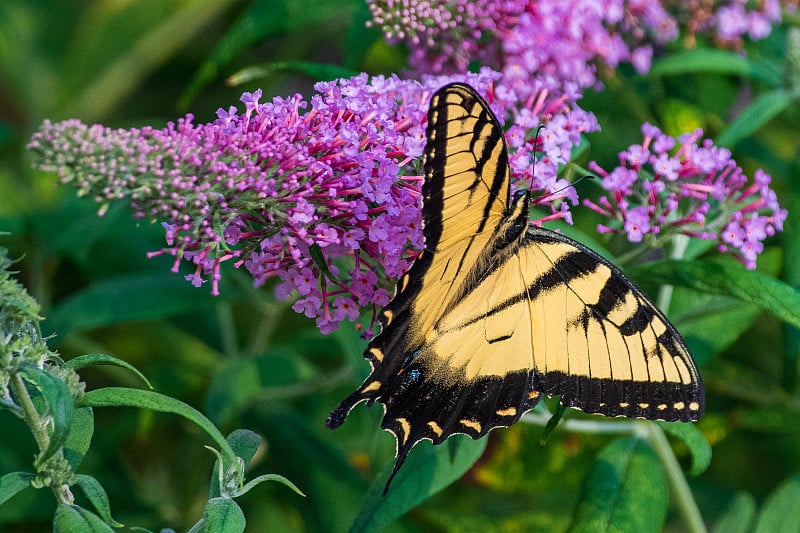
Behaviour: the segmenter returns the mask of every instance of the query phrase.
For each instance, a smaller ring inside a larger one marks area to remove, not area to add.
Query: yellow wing
[[[701,379],[684,341],[666,318],[622,272],[593,251],[553,231],[528,227],[528,194],[510,196],[507,154],[502,129],[486,103],[469,86],[451,83],[434,94],[428,116],[423,212],[425,249],[398,284],[395,296],[382,312],[383,331],[370,342],[365,354],[373,369],[366,381],[331,413],[326,425],[337,428],[357,402],[384,404],[383,426],[397,438],[397,460],[385,490],[415,443],[426,438],[437,444],[456,432],[479,438],[493,428],[513,424],[544,395],[558,395],[564,405],[603,415],[689,421],[698,419],[705,403]]]
[[[409,273],[401,283],[412,285],[414,300],[413,327],[420,336],[432,330],[436,324],[466,292],[472,289],[491,258],[486,248],[498,232],[506,213],[509,191],[507,154],[503,134],[489,108],[471,88],[462,84],[453,84],[437,92],[432,98],[428,119],[425,165],[426,179],[422,187],[425,251],[417,260],[418,267]]]
[[[701,379],[683,340],[666,318],[626,276],[602,257],[580,244],[554,232],[532,227],[509,259],[497,265],[476,290],[469,293],[437,328],[438,334],[431,348],[438,361],[447,361],[437,369],[440,375],[459,375],[466,383],[524,373],[532,373],[532,387],[535,392],[559,396],[562,404],[592,413],[653,419],[690,421],[699,418],[704,403]]]

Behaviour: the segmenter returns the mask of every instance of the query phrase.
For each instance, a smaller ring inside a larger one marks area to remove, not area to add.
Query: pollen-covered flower
[[[500,74],[486,69],[479,74],[426,78],[421,82],[364,75],[315,85],[317,92],[308,101],[297,95],[261,103],[261,91],[243,94],[244,111],[220,109],[217,121],[197,125],[191,115],[162,129],[146,128],[125,130],[85,125],[77,121],[45,122],[28,147],[38,154],[37,167],[58,173],[62,180],[105,206],[111,201],[130,198],[136,217],[157,221],[164,227],[166,246],[155,254],[173,254],[176,273],[183,259],[196,265],[186,279],[197,287],[209,279],[216,295],[223,261],[248,269],[257,286],[277,278],[276,297],[297,297],[292,309],[315,319],[322,332],[334,330],[342,320],[353,320],[359,307],[373,309],[388,303],[390,283],[405,272],[423,245],[420,206],[425,125],[430,97],[436,89],[455,79],[468,82],[487,98],[500,120],[516,117],[509,125],[513,182],[537,191],[538,203],[551,213],[546,218],[569,218],[569,205],[577,203],[576,193],[557,177],[558,166],[567,162],[582,133],[599,129],[594,116],[578,108],[572,97],[547,88],[541,79],[528,79],[523,99],[515,90],[497,83]]]
[[[698,238],[716,240],[721,252],[730,252],[748,268],[755,268],[756,258],[763,249],[763,240],[782,230],[787,211],[779,207],[775,193],[769,186],[772,178],[761,170],[756,171],[750,183],[727,149],[714,146],[711,140],[700,140],[703,132],[699,129],[676,139],[664,134],[656,127],[646,124],[642,127],[644,139],[641,145],[634,145],[619,154],[620,165],[609,172],[593,162],[588,166],[602,177],[602,186],[608,192],[596,202],[584,199],[583,204],[612,220],[597,227],[600,232],[625,233],[630,242],[639,242],[646,238],[654,245],[661,238],[677,233]]]

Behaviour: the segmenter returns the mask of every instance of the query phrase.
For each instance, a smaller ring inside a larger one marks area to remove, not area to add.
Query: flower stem
[[[656,423],[642,423],[646,428],[646,436],[664,466],[678,507],[690,533],[706,533],[707,529],[682,470],[662,429]]]
[[[47,423],[40,415],[36,409],[25,385],[24,381],[19,373],[12,373],[10,381],[10,385],[22,409],[23,417],[29,428],[39,448],[40,452],[44,452],[48,447],[50,443],[50,435],[47,429]],[[68,485],[50,486],[59,503],[70,504],[74,503],[74,498]]]
[[[573,432],[599,434],[629,434],[638,436],[647,440],[660,459],[664,467],[678,508],[687,526],[687,531],[691,533],[707,533],[707,529],[682,470],[661,427],[651,421],[639,420],[608,421],[600,419],[564,419],[561,423],[564,430]],[[521,421],[543,426],[547,425],[550,415],[546,413],[541,413],[534,410],[522,417]]]
[[[682,259],[684,256],[689,243],[689,237],[680,234],[673,237],[673,246],[669,258],[678,260]],[[661,285],[657,299],[657,305],[664,313],[668,313],[668,310],[673,292],[674,288],[673,285]]]
[[[46,428],[46,424],[41,418],[32,401],[22,378],[19,373],[12,373],[10,383],[17,400],[22,409],[23,416],[41,452],[46,450],[50,442],[50,437]]]

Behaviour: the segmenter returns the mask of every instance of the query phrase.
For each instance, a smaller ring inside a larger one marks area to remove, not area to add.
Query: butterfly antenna
[[[544,124],[540,124],[537,128],[535,137],[534,138],[534,148],[533,152],[534,156],[533,169],[531,174],[529,190],[533,190],[534,181],[535,173],[535,164],[538,159],[536,156],[536,149],[540,133],[544,128]]]
[[[582,176],[573,182],[558,190],[537,199],[537,202],[546,202],[548,198],[559,194],[570,187],[574,188],[577,184],[586,179],[592,179],[596,177],[595,175],[587,174]],[[541,123],[537,128],[535,137],[534,138],[534,158],[533,169],[531,174],[529,190],[532,190],[534,185],[533,183],[535,176],[535,164],[538,159],[536,156],[536,148],[538,144],[538,140],[542,131],[546,127]]]
[[[582,181],[586,179],[592,179],[596,177],[592,175],[584,175],[579,178],[573,182],[569,183],[563,187],[544,196],[542,196],[536,199],[536,203],[542,203],[547,202],[553,197],[557,196],[562,192],[570,188],[573,188]]]

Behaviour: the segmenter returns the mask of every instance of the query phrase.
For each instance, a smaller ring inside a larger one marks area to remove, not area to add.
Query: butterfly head
[[[505,249],[512,251],[515,247],[509,245],[517,244],[523,239],[529,224],[529,211],[530,195],[527,190],[518,190],[512,195],[512,199],[502,225],[499,227],[492,246],[496,254]]]

